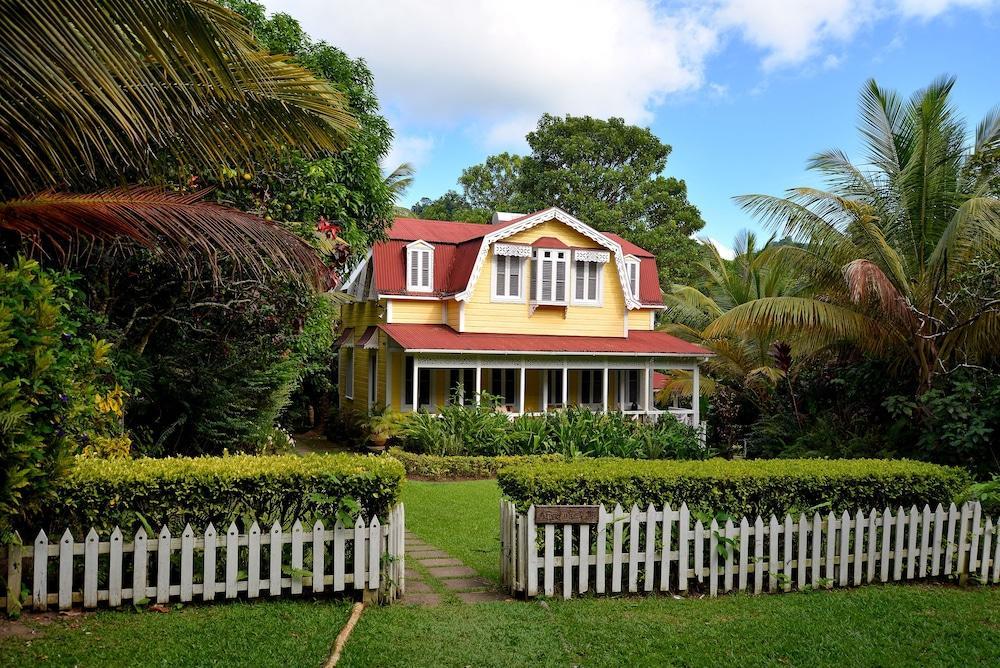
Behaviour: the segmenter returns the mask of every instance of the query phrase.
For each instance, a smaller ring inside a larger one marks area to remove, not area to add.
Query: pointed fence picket
[[[0,598],[0,608],[13,612],[21,607],[35,609],[116,607],[153,601],[160,603],[231,599],[240,596],[298,596],[329,591],[357,591],[366,597],[393,600],[404,592],[404,511],[401,503],[389,511],[384,523],[376,516],[367,522],[358,516],[353,530],[347,530],[339,520],[330,531],[319,520],[307,531],[297,519],[287,532],[277,522],[264,533],[255,521],[243,534],[233,522],[221,537],[210,523],[201,534],[188,524],[177,537],[164,526],[151,540],[141,527],[129,543],[118,527],[104,537],[92,528],[79,543],[67,528],[55,544],[41,530],[30,545],[17,544],[0,547],[0,568],[7,576],[8,587]],[[20,584],[30,574],[30,587]],[[517,536],[510,534],[512,548]]]
[[[724,521],[694,519],[686,505],[623,509],[619,504],[609,513],[603,505],[594,509],[594,523],[536,521],[535,506],[521,513],[510,500],[500,501],[501,529],[501,583],[507,590],[533,597],[540,593],[567,598],[591,591],[597,594],[662,591],[681,592],[693,588],[713,596],[733,590],[775,593],[795,589],[845,587],[892,581],[907,581],[942,577],[988,584],[1000,584],[1000,518],[986,516],[979,503],[945,507],[865,509],[840,514],[730,519]]]

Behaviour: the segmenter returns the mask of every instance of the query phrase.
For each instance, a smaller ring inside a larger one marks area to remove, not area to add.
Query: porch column
[[[475,381],[474,402],[476,406],[480,405],[481,386],[482,370],[481,363],[477,361],[475,369]]]
[[[647,413],[651,412],[653,403],[651,364],[647,363],[643,370],[643,404],[644,408]]]
[[[419,367],[418,358],[414,355],[413,362],[412,393],[412,406],[411,408],[412,412],[417,412],[419,405]]]
[[[519,377],[518,411],[519,414],[523,414],[525,410],[525,391],[526,387],[525,376],[526,370],[524,361],[522,360],[520,368]]]
[[[542,377],[541,407],[541,413],[547,413],[548,402],[549,386],[548,382],[549,376],[549,369],[541,369]]]
[[[692,379],[693,383],[692,390],[692,426],[700,432],[700,371],[697,359],[693,366],[693,374]]]
[[[564,409],[568,408],[568,368],[564,362],[562,373],[562,404]]]
[[[602,411],[606,414],[608,411],[608,391],[609,371],[607,363],[605,363],[602,373]]]

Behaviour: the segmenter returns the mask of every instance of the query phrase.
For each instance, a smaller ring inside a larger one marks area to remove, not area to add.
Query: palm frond
[[[342,149],[355,125],[342,93],[297,64],[258,49],[243,18],[209,0],[106,1],[12,0],[5,8],[0,27],[0,70],[5,91],[0,105],[0,190],[19,195],[46,187],[64,188],[89,187],[101,180],[105,172],[143,179],[160,156],[215,169],[219,165],[244,164],[255,156],[291,144],[309,152]]]
[[[182,263],[204,258],[216,269],[222,257],[237,271],[259,276],[280,272],[298,276],[316,285],[322,284],[325,269],[314,250],[291,232],[250,214],[201,200],[202,194],[169,194],[157,188],[133,187],[86,194],[74,194],[49,191],[17,198],[0,203],[0,229],[18,233],[41,247],[62,252],[84,239],[112,242],[124,236],[169,259]]]
[[[383,179],[393,195],[394,200],[398,200],[412,184],[414,180],[415,168],[411,163],[405,162],[399,165],[388,175]]]

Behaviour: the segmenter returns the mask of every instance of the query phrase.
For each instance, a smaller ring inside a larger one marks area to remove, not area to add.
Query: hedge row
[[[403,464],[407,476],[433,480],[474,479],[483,479],[494,478],[501,468],[513,465],[540,462],[552,462],[563,461],[563,456],[555,454],[543,455],[495,456],[443,456],[412,453],[398,448],[391,448],[388,453]]]
[[[641,461],[618,459],[594,459],[555,463],[537,463],[504,468],[497,477],[503,493],[523,510],[532,504],[604,504],[609,508],[620,502],[623,507],[670,504],[676,508],[685,502],[692,511],[727,514],[735,517],[779,515],[820,507],[823,512],[891,507],[948,503],[972,481],[962,469],[904,460],[767,460]]]
[[[67,526],[76,534],[93,526],[103,533],[118,525],[127,533],[144,524],[157,530],[165,523],[173,533],[188,523],[200,530],[212,521],[218,529],[236,520],[287,524],[294,519],[332,518],[341,513],[383,516],[398,500],[405,475],[402,464],[390,458],[315,454],[306,456],[262,456],[240,455],[217,457],[112,460],[77,457],[76,465],[57,484],[56,501],[34,527],[60,532]]]

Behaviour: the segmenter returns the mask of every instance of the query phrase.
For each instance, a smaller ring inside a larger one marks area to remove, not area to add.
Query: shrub
[[[292,455],[264,456],[240,455],[220,457],[108,460],[79,457],[65,478],[57,484],[56,502],[28,528],[61,531],[68,526],[78,537],[91,526],[104,534],[117,525],[127,534],[142,524],[157,531],[164,523],[175,533],[188,523],[201,530],[211,521],[221,531],[235,520],[253,521],[268,525],[277,520],[285,526],[296,517],[308,522],[318,517],[328,520],[344,513],[382,516],[398,500],[404,473],[401,463],[389,458],[315,454],[301,457]]]
[[[699,459],[710,455],[700,446],[695,430],[671,418],[665,418],[654,424],[643,423],[617,413],[600,413],[577,407],[538,416],[525,415],[514,418],[495,410],[495,399],[486,394],[480,406],[465,406],[454,404],[443,407],[438,417],[423,413],[408,414],[404,417],[400,432],[400,442],[404,450],[423,454],[481,456],[560,454],[569,457],[583,456],[602,457],[609,456],[652,459],[671,458]]]
[[[121,388],[108,388],[112,369],[107,342],[79,336],[80,323],[74,316],[81,303],[68,275],[42,270],[36,262],[18,258],[11,267],[0,266],[0,543],[8,542],[11,525],[50,503],[54,491],[52,487],[65,470],[70,458],[97,438],[114,437],[123,445],[128,439],[120,434]]]
[[[408,476],[439,480],[460,479],[483,479],[495,477],[501,468],[513,465],[543,461],[562,461],[562,456],[557,454],[543,455],[481,456],[441,456],[410,453],[398,448],[390,448],[389,454],[402,463]]]
[[[623,506],[671,503],[675,508],[685,502],[694,511],[729,514],[735,516],[776,515],[816,508],[826,512],[929,504],[948,503],[970,483],[969,475],[960,469],[904,460],[754,460],[665,461],[644,462],[616,459],[600,459],[553,463],[538,463],[508,467],[498,473],[498,482],[503,493],[523,509],[532,504],[604,504],[609,507],[620,502]]]

